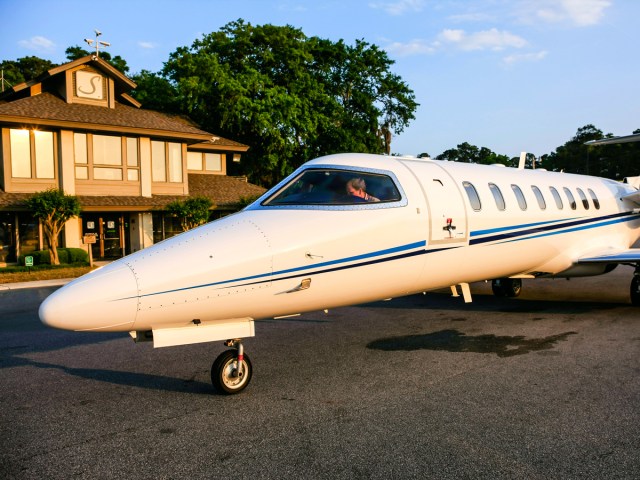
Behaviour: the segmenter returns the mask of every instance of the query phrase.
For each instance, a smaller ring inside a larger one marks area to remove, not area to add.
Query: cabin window
[[[400,191],[390,176],[381,174],[359,171],[314,168],[305,170],[295,177],[264,202],[264,206],[296,206],[333,205],[337,206],[350,205],[375,205],[400,201],[401,197]]]
[[[563,209],[563,204],[562,199],[558,191],[554,187],[550,186],[549,188],[555,201],[556,205],[559,210]]]
[[[489,187],[493,195],[498,210],[503,211],[506,209],[506,205],[504,199],[504,198],[499,188],[496,184],[492,183],[489,183]]]
[[[518,185],[512,184],[511,187],[516,197],[519,206],[523,211],[527,209],[527,205],[526,200],[522,191]]]
[[[588,202],[587,198],[582,189],[578,188],[577,187],[577,191],[580,198],[582,202],[584,208],[587,210],[590,208],[589,202]]]
[[[570,206],[572,210],[576,210],[577,206],[575,199],[573,195],[569,189],[563,186],[563,190],[569,202]]]
[[[588,189],[588,191],[590,195],[595,208],[598,209],[600,209],[600,204],[598,199],[595,193],[592,189]]]
[[[463,182],[463,186],[466,192],[470,202],[471,206],[474,211],[481,211],[481,202],[477,191],[473,185],[468,181]]]
[[[538,187],[534,185],[531,188],[536,198],[538,203],[541,210],[545,210],[546,208],[546,203],[542,193]]]

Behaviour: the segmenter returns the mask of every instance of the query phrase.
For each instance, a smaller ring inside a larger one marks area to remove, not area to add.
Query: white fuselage
[[[246,321],[287,315],[393,297],[469,282],[513,276],[601,274],[603,268],[576,270],[576,260],[593,252],[626,250],[639,238],[640,214],[620,198],[636,190],[631,186],[605,179],[552,172],[358,154],[326,156],[308,163],[245,210],[195,229],[118,260],[63,287],[44,302],[39,315],[47,325],[74,330],[131,331],[158,331]],[[286,186],[290,180],[306,170],[361,172],[387,176],[397,185],[399,197],[375,203],[339,204],[269,204],[269,200]],[[512,185],[520,187],[527,205],[520,206]],[[504,200],[504,210],[491,192],[499,188]],[[476,190],[480,204],[470,201],[469,184]],[[550,187],[558,190],[563,206],[558,208]],[[540,204],[531,187],[538,187],[546,204]],[[572,209],[565,188],[575,197],[576,207]],[[587,200],[580,199],[578,188],[583,191]]]

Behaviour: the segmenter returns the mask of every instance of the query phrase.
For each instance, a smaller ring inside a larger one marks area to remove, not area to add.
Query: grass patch
[[[22,266],[12,266],[0,268],[0,284],[22,282],[68,278],[76,278],[92,270],[90,266],[82,264],[69,264],[56,266],[46,265],[40,265],[29,268]]]

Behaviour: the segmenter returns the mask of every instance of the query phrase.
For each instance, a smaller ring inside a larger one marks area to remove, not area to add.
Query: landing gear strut
[[[250,359],[244,352],[243,346],[240,339],[226,340],[225,345],[234,349],[225,351],[217,357],[212,366],[211,371],[211,378],[214,388],[220,392],[226,394],[236,394],[242,391],[250,382],[252,375],[252,365]]]
[[[492,290],[495,296],[504,297],[516,297],[520,295],[522,288],[522,283],[521,279],[517,278],[501,278],[492,280]]]

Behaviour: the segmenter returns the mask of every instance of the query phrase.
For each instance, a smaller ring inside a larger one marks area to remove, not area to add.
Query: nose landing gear
[[[225,345],[233,349],[227,350],[220,354],[213,363],[211,370],[211,378],[214,388],[220,392],[226,394],[236,394],[244,390],[251,380],[252,372],[252,365],[250,359],[244,352],[243,346],[240,339],[233,339],[225,342]]]

